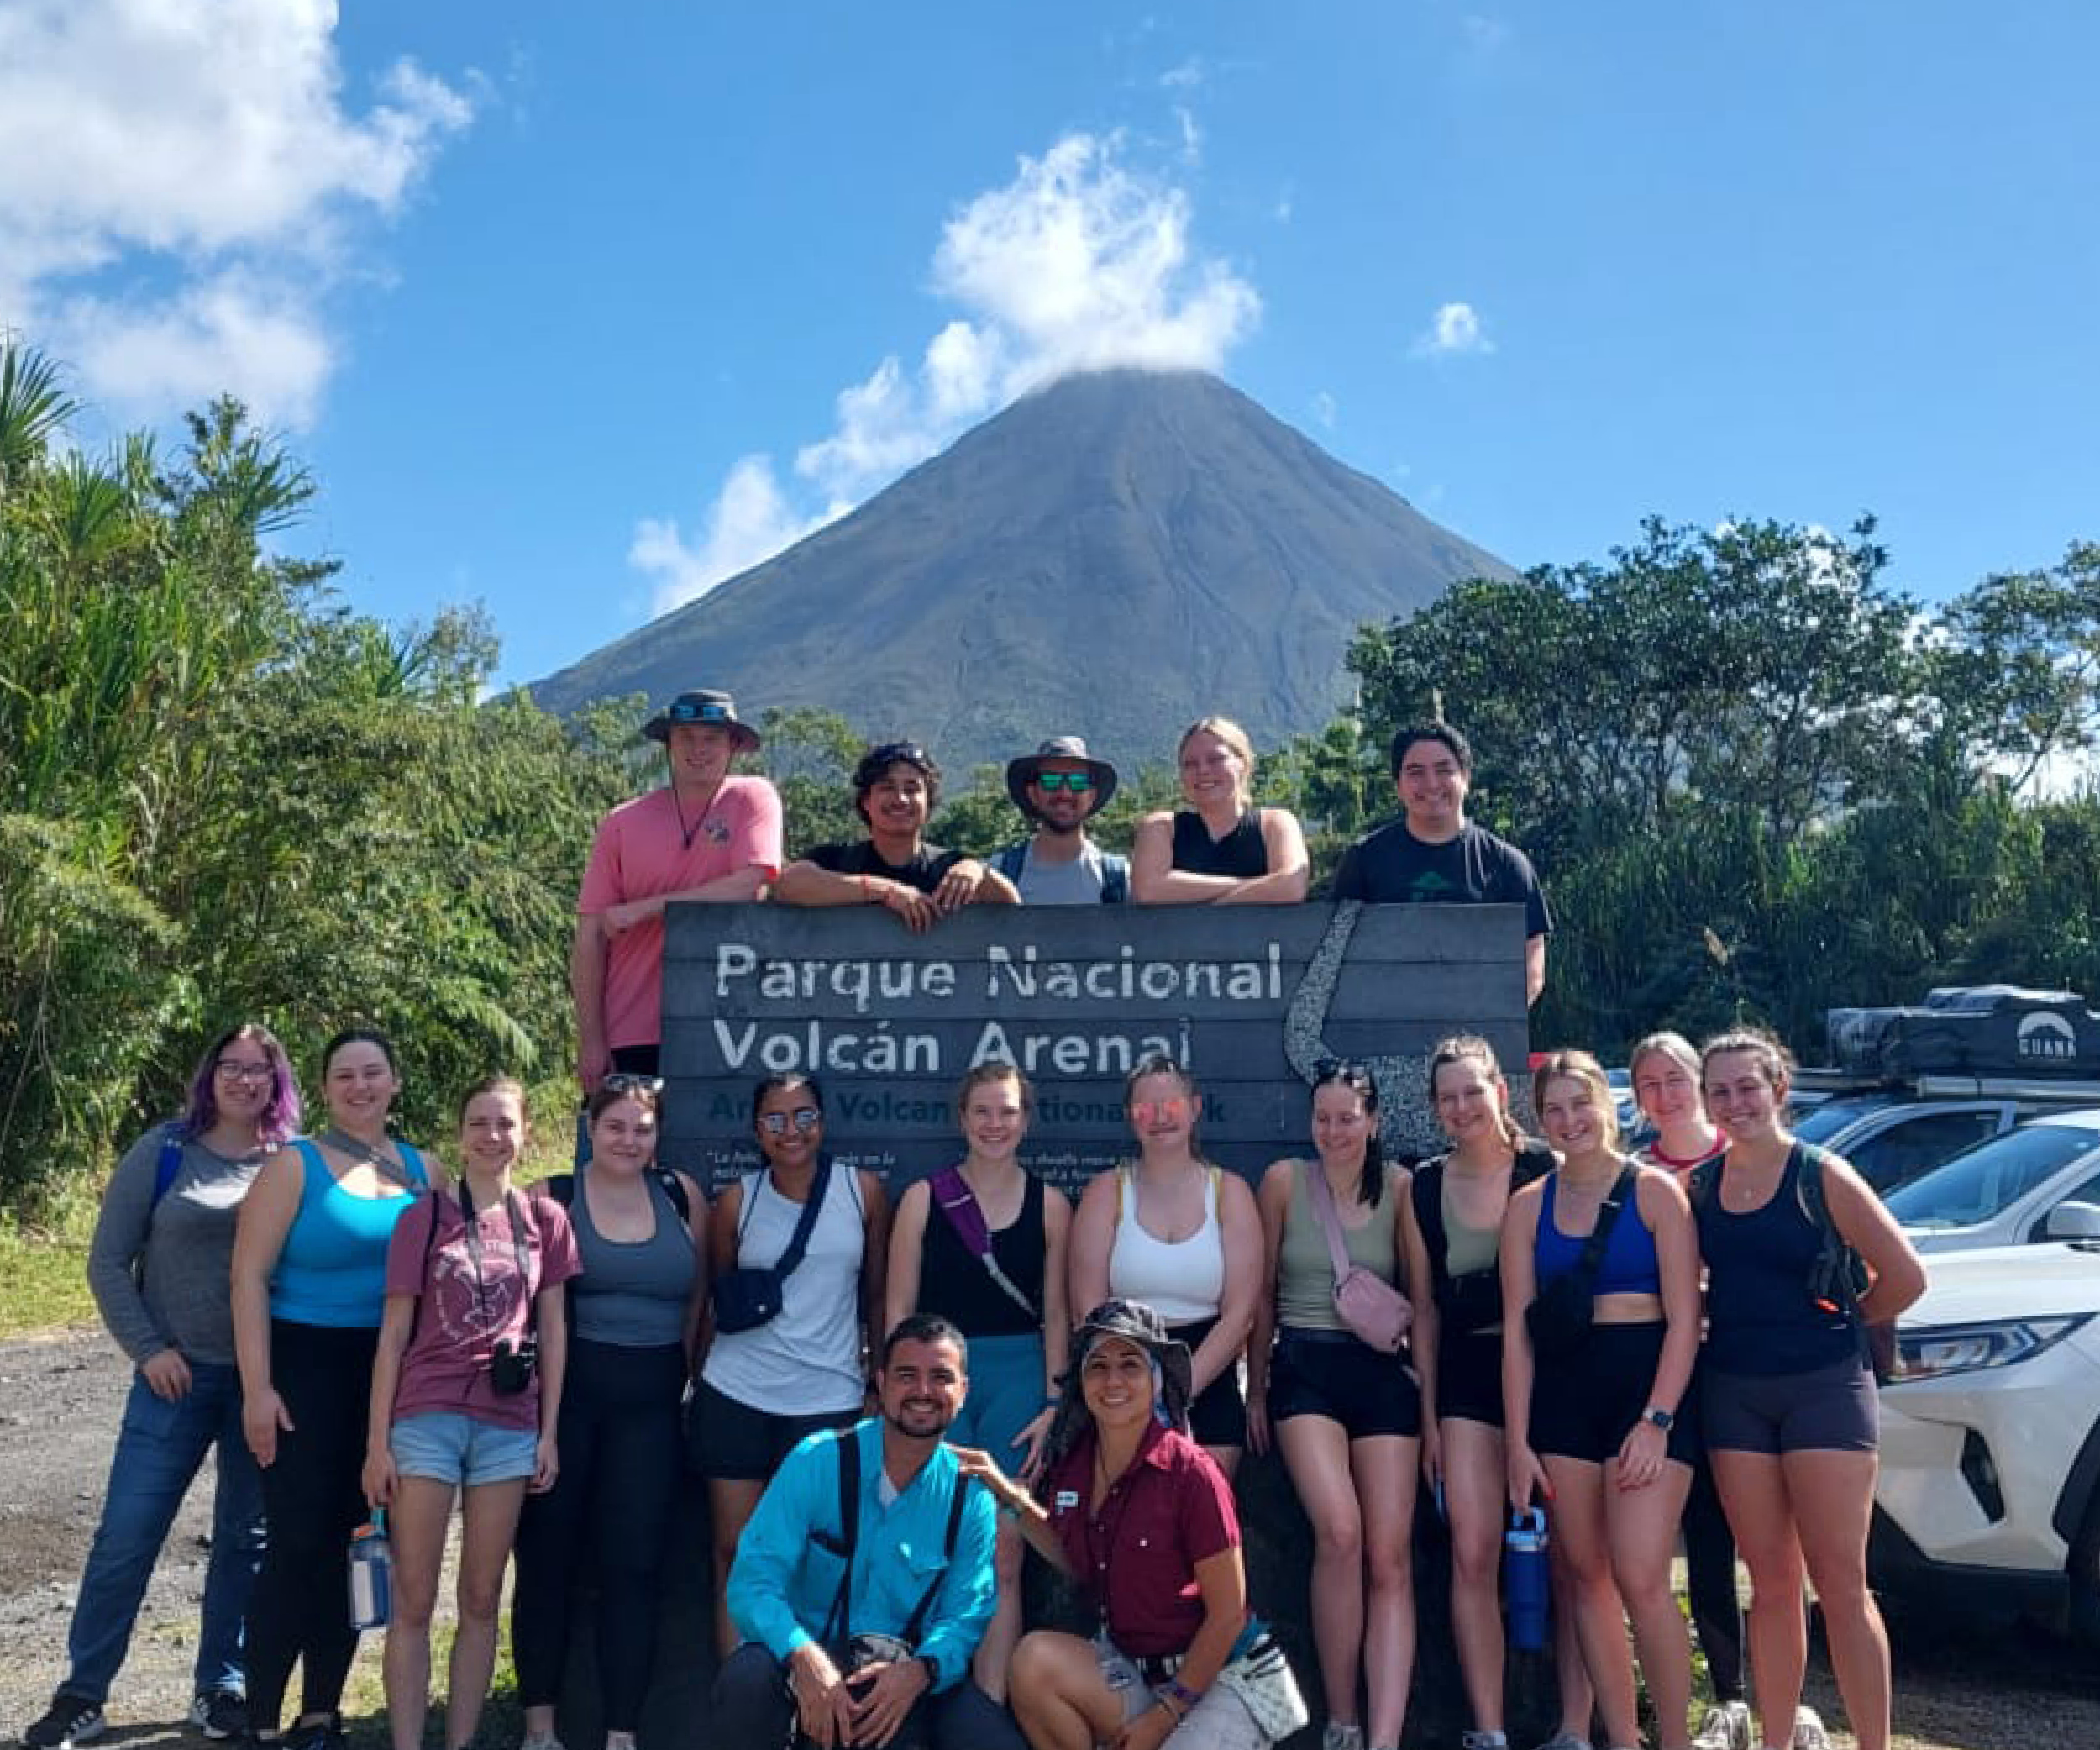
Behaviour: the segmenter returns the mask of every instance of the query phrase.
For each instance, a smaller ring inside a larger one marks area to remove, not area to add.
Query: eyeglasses
[[[1047,793],[1053,793],[1060,790],[1066,790],[1075,795],[1083,795],[1092,790],[1095,781],[1089,773],[1065,773],[1038,772],[1032,781]]]
[[[790,1115],[776,1111],[763,1114],[759,1120],[759,1127],[768,1134],[776,1137],[785,1136],[791,1122],[794,1128],[799,1133],[806,1134],[818,1128],[822,1122],[822,1114],[814,1107],[796,1108]]]
[[[641,1094],[654,1097],[660,1095],[665,1084],[663,1077],[623,1072],[613,1072],[604,1076],[600,1085],[603,1090],[616,1095]]]
[[[255,1064],[223,1058],[214,1062],[214,1073],[219,1080],[252,1085],[267,1084],[274,1080],[275,1070],[269,1064]]]
[[[674,723],[719,723],[731,721],[729,708],[720,702],[696,702],[681,699],[669,707],[665,714],[669,721]]]
[[[1185,1096],[1173,1096],[1163,1100],[1139,1101],[1131,1106],[1132,1118],[1142,1126],[1161,1121],[1180,1122],[1189,1117],[1189,1101]]]

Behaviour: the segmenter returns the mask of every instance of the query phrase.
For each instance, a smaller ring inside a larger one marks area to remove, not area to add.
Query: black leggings
[[[1743,1701],[1743,1624],[1737,1587],[1735,1544],[1714,1480],[1710,1464],[1703,1452],[1695,1464],[1682,1522],[1691,1611],[1717,1702]]]
[[[557,1433],[561,1464],[554,1490],[527,1500],[518,1532],[512,1634],[521,1703],[528,1707],[557,1703],[566,1662],[571,1590],[588,1553],[599,1576],[596,1642],[605,1728],[610,1732],[637,1732],[650,1679],[659,1611],[658,1577],[669,1539],[682,1456],[680,1402],[687,1369],[682,1345],[631,1348],[577,1339],[571,1343]]]
[[[377,1328],[330,1328],[273,1320],[270,1331],[271,1378],[295,1427],[278,1432],[275,1462],[261,1471],[267,1540],[245,1622],[248,1705],[254,1730],[276,1731],[293,1664],[302,1663],[302,1716],[336,1713],[358,1642],[349,1616],[348,1548],[352,1532],[368,1516],[360,1479],[366,1445],[371,1374]]]

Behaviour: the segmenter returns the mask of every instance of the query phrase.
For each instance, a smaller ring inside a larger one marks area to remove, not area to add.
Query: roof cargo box
[[[2008,985],[1935,988],[1920,1006],[1831,1009],[1825,1015],[1831,1063],[1847,1071],[1898,1082],[1927,1075],[2087,1078],[2100,1077],[2100,1020],[2076,992],[2028,991]]]

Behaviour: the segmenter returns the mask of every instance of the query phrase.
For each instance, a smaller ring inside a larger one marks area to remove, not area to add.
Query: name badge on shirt
[[[1063,1511],[1077,1508],[1080,1503],[1078,1491],[1068,1490],[1059,1490],[1053,1495],[1053,1511]]]

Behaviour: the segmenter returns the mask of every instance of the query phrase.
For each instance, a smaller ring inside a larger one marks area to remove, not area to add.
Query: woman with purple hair
[[[141,1601],[174,1516],[207,1454],[217,1448],[214,1521],[195,1666],[192,1721],[217,1740],[245,1729],[243,1619],[264,1542],[260,1474],[243,1434],[241,1383],[234,1361],[229,1281],[236,1215],[265,1157],[297,1133],[302,1108],[292,1069],[281,1044],[265,1027],[244,1022],[221,1033],[200,1059],[182,1117],[150,1130],[124,1154],[110,1180],[88,1255],[88,1278],[105,1323],[136,1369],[68,1637],[69,1669],[46,1713],[23,1734],[28,1750],[57,1750],[100,1734],[108,1690],[123,1662]]]

